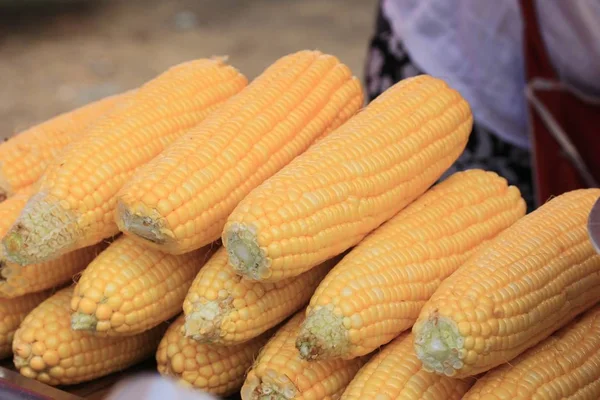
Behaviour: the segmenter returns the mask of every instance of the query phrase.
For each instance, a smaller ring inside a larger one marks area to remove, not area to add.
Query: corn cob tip
[[[45,193],[36,193],[27,203],[18,219],[6,234],[2,241],[2,249],[8,261],[23,266],[51,260],[71,250],[72,246],[81,235],[77,226],[77,221],[74,215],[59,204],[48,199]]]
[[[95,331],[97,326],[98,321],[95,315],[86,314],[79,312],[74,312],[71,317],[71,329],[75,331]]]
[[[201,343],[209,343],[218,339],[221,334],[221,324],[225,315],[229,313],[232,309],[232,299],[228,299],[221,301],[210,301],[203,303],[197,303],[193,304],[191,312],[185,316],[185,322],[183,328],[183,335]]]
[[[347,331],[344,326],[342,317],[335,314],[331,307],[322,307],[310,313],[301,326],[296,342],[296,347],[300,353],[300,357],[306,360],[320,360],[336,358],[342,358],[347,353],[350,343],[348,342]]]
[[[241,398],[244,400],[290,400],[295,398],[299,391],[292,381],[286,375],[281,375],[275,371],[267,369],[265,372],[265,376],[261,379],[251,372],[248,376],[241,390]]]
[[[165,228],[165,222],[158,211],[151,209],[140,209],[140,205],[135,211],[129,209],[123,202],[118,201],[116,212],[115,221],[120,231],[126,234],[141,238],[146,242],[160,245],[164,244],[170,239],[174,237],[171,231]]]
[[[417,356],[422,363],[424,369],[428,372],[453,377],[464,365],[463,361],[467,355],[467,351],[464,347],[464,338],[460,333],[457,325],[453,320],[434,314],[428,319],[421,323],[417,323],[413,328],[414,335],[414,346]]]
[[[243,224],[235,223],[225,229],[223,241],[228,253],[229,263],[235,271],[250,280],[258,280],[267,279],[271,276],[272,272],[270,268],[271,260],[266,255],[266,250],[259,245],[257,231],[255,227],[251,225],[247,226]]]

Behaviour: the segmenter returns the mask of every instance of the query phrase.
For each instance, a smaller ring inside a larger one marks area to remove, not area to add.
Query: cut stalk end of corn
[[[275,370],[267,370],[265,376],[261,379],[255,375],[249,376],[241,390],[241,397],[245,400],[290,400],[295,398],[298,393],[298,389],[294,384],[287,376],[278,374]]]
[[[300,357],[306,360],[320,360],[336,358],[342,358],[347,353],[349,345],[347,334],[347,329],[343,326],[343,317],[335,315],[331,307],[323,307],[309,314],[300,329],[296,342],[296,347],[300,353]]]
[[[193,305],[192,312],[185,317],[185,322],[183,328],[183,332],[185,336],[201,343],[209,343],[219,339],[221,332],[221,324],[225,315],[232,311],[231,299],[227,299],[223,301],[209,301],[205,303],[197,303]]]
[[[140,207],[134,211],[129,209],[125,204],[119,202],[117,206],[116,216],[115,220],[120,231],[140,238],[152,243],[162,245],[174,237],[169,233],[165,226],[164,220],[156,210],[148,209],[139,209]]]
[[[226,231],[224,237],[224,242],[227,249],[229,259],[229,263],[238,273],[251,280],[255,280],[268,279],[271,275],[270,265],[271,261],[266,255],[266,251],[259,246],[256,229],[254,226],[248,226],[234,222]]]
[[[71,328],[76,331],[95,331],[97,326],[98,320],[94,315],[85,314],[80,312],[76,312],[72,314],[71,321]]]
[[[3,248],[6,259],[10,262],[22,265],[28,265],[51,260],[71,250],[80,234],[75,216],[59,204],[48,199],[45,193],[38,193],[29,200],[15,223],[7,233],[2,241]]]
[[[422,363],[424,369],[428,372],[442,374],[451,377],[465,365],[463,361],[467,355],[467,351],[464,347],[464,339],[460,333],[455,322],[447,318],[434,315],[430,319],[415,327],[415,332],[414,346],[417,356]]]

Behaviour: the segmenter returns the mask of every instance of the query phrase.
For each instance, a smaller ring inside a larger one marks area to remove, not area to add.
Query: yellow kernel
[[[171,368],[174,372],[179,374],[183,372],[184,370],[184,366],[185,360],[184,356],[180,353],[178,353],[171,358]]]
[[[60,360],[60,358],[57,351],[53,350],[49,350],[42,356],[43,360],[48,366],[52,367],[57,366]]]
[[[98,320],[106,320],[110,319],[113,310],[107,305],[105,304],[99,304],[97,308],[95,314]]]
[[[32,346],[32,351],[34,355],[42,355],[46,350],[44,343],[40,342],[35,342]]]
[[[110,321],[98,321],[96,327],[96,331],[101,332],[105,332],[111,329],[111,326]]]
[[[37,371],[41,371],[45,369],[46,365],[41,356],[33,356],[29,362],[29,366],[34,370]]]
[[[71,354],[71,350],[69,345],[65,343],[61,343],[63,344],[60,344],[57,350],[59,357],[62,359],[68,358]]]
[[[94,314],[97,304],[95,303],[91,300],[87,298],[82,298],[80,302],[79,301],[79,306],[78,308],[79,312],[90,315]]]
[[[473,364],[476,362],[477,358],[477,352],[473,351],[474,350],[469,350],[464,360],[464,363],[467,364]]]
[[[110,324],[114,327],[118,327],[124,324],[125,322],[125,316],[120,312],[114,312],[111,317],[110,320]]]

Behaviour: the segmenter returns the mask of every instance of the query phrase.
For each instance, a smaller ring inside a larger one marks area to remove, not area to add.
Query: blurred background
[[[348,65],[361,80],[369,39],[375,24],[377,0],[255,0],[251,1],[223,0],[0,0],[0,138],[5,138],[47,118],[97,99],[138,86],[173,65],[186,60],[214,55],[228,55],[230,63],[252,79],[279,57],[304,48],[319,49],[335,55]]]

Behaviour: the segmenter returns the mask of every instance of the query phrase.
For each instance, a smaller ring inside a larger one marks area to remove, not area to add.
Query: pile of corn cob
[[[494,172],[472,170],[444,175],[465,148],[473,123],[469,104],[443,81],[426,75],[400,81],[364,108],[360,83],[336,57],[316,51],[301,51],[278,59],[251,83],[223,58],[200,59],[175,66],[138,88],[61,115],[19,134],[0,147],[0,357],[12,356],[19,373],[51,385],[77,384],[117,371],[155,354],[158,371],[185,385],[224,397],[240,391],[242,399],[531,399],[600,399],[600,260],[586,234],[586,220],[600,189],[577,190],[554,198],[528,215],[520,191]]]

